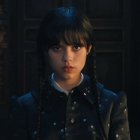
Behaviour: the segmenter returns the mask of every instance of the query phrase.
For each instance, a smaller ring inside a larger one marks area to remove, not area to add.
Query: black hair
[[[67,44],[82,44],[81,39],[87,46],[92,45],[93,45],[93,38],[94,40],[93,33],[93,28],[89,21],[89,19],[82,13],[75,8],[73,7],[60,7],[62,8],[57,8],[48,12],[48,14],[46,15],[41,23],[38,35],[37,41],[37,45],[40,63],[42,63],[40,66],[43,66],[42,68],[40,67],[41,71],[41,73],[39,74],[43,74],[45,75],[39,75],[42,77],[48,77],[51,71],[48,67],[46,69],[44,66],[46,65],[47,67],[44,57],[44,52],[46,52],[54,45],[56,45],[60,43],[60,41],[62,41]]]
[[[86,64],[83,72],[90,76],[91,80],[91,89],[96,96],[97,100],[96,107],[97,105],[97,112],[100,119],[99,106],[99,97],[97,93],[97,88],[96,83],[97,85],[96,72],[96,64],[94,38],[94,34],[92,25],[90,21],[87,16],[78,10],[74,7],[61,7],[50,11],[48,13],[44,18],[40,26],[38,35],[37,40],[37,48],[39,60],[39,68],[40,86],[40,101],[41,100],[41,96],[41,92],[43,91],[43,81],[50,76],[51,71],[49,67],[45,67],[43,66],[48,66],[47,62],[45,60],[44,52],[48,52],[48,50],[54,45],[55,45],[59,44],[61,40],[67,44],[82,44],[81,39],[88,46],[92,46],[91,53],[88,55]],[[38,123],[38,131],[40,131],[40,115],[39,116]],[[41,111],[41,107],[40,107],[39,108],[39,115],[40,113]],[[101,123],[101,128],[102,126],[103,128],[102,123]],[[38,136],[38,140],[39,140],[39,134]],[[40,106],[41,106],[41,101],[40,102]],[[101,118],[100,121],[101,122]]]

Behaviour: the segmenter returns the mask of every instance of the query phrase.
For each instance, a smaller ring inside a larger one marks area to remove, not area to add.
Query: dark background
[[[132,138],[132,140],[139,140],[140,126],[140,108],[140,60],[140,40],[139,36],[140,30],[140,0],[66,0],[5,0],[1,0],[0,3],[0,140],[6,140],[7,130],[8,126],[7,124],[8,118],[9,98],[13,95],[21,95],[29,91],[33,87],[37,84],[37,72],[38,74],[36,55],[36,43],[35,43],[37,32],[39,25],[41,19],[47,11],[58,6],[75,5],[85,12],[90,19],[94,27],[96,43],[97,59],[97,72],[99,81],[103,83],[107,87],[111,89],[116,92],[122,90],[126,92],[128,99],[128,108],[130,127]]]

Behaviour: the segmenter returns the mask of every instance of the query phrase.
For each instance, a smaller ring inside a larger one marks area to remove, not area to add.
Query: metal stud
[[[85,96],[88,94],[84,93]]]
[[[118,136],[120,135],[116,134],[116,138],[120,137]]]
[[[72,89],[70,93],[73,93],[75,91],[73,90]]]
[[[121,128],[122,131],[124,131],[124,128]]]
[[[86,122],[88,120],[85,118],[84,117],[83,122]]]
[[[73,124],[75,121],[75,119],[73,118],[71,118],[70,122]]]
[[[110,123],[108,123],[108,127],[110,127]]]
[[[53,122],[53,125],[56,126],[56,122]]]
[[[72,103],[75,105],[78,103],[75,101]]]
[[[92,125],[89,127],[93,129],[95,127]]]
[[[63,133],[64,133],[64,129],[59,130]]]
[[[73,105],[71,109],[74,110],[75,110],[75,107]]]
[[[37,133],[36,129],[33,133],[35,136]]]

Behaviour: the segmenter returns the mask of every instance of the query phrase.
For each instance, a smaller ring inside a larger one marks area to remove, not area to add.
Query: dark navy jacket
[[[98,102],[96,97],[94,93],[90,90],[89,81],[90,80],[86,79],[81,83],[81,85],[73,89],[71,93],[67,97],[65,93],[61,93],[55,89],[50,85],[47,91],[44,91],[41,97],[39,96],[38,92],[31,92],[24,95],[20,97],[14,99],[13,105],[10,116],[10,128],[11,128],[9,136],[11,140],[35,140],[39,133],[40,140],[107,140],[130,140],[129,128],[128,123],[127,107],[127,103],[125,94],[121,93],[117,94],[111,91],[106,89],[98,82],[97,87],[99,93]],[[41,98],[41,103],[43,107],[40,112],[40,119],[38,113],[40,100]],[[99,104],[97,108],[97,103]]]

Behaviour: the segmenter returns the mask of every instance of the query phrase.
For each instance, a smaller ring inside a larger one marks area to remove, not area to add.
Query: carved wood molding
[[[5,69],[4,64],[5,63],[4,60],[4,53],[3,49],[0,49],[0,104],[3,103],[4,99],[3,101],[4,97],[4,86],[5,82],[3,81],[5,81],[4,76],[5,78],[4,74],[5,76],[4,69]]]
[[[6,77],[7,73],[6,64],[7,63],[6,58],[7,53],[6,55],[7,50],[6,52],[7,48],[7,32],[6,28],[7,24],[6,26],[7,21],[5,20],[7,20],[6,16],[4,2],[7,0],[0,0],[0,104],[5,104],[6,100],[6,87],[5,89],[6,85],[5,87],[6,83]]]
[[[7,36],[7,32],[5,28],[5,27],[2,26],[0,29],[0,48],[6,48],[7,47],[6,43],[7,45],[7,38],[6,40]]]
[[[0,0],[0,14],[3,14],[4,8],[4,0]]]

